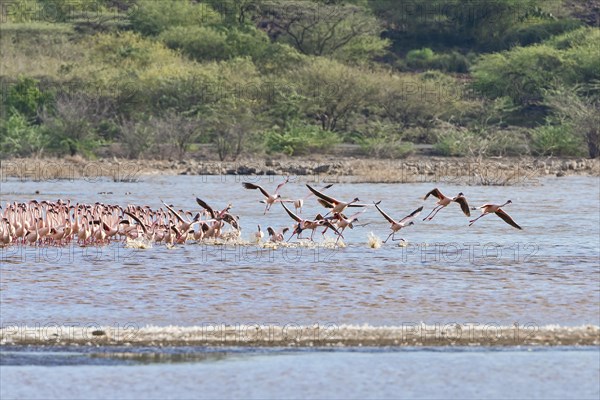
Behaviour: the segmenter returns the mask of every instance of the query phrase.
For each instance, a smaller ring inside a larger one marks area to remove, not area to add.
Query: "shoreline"
[[[379,183],[406,183],[424,181],[452,181],[474,185],[510,185],[535,183],[536,178],[550,176],[600,176],[600,159],[534,158],[490,158],[486,159],[416,156],[397,160],[345,157],[341,161],[323,156],[311,158],[250,158],[223,162],[205,159],[167,160],[141,160],[113,159],[86,160],[80,157],[70,157],[63,159],[43,158],[9,159],[0,161],[0,181],[10,178],[39,181],[45,180],[109,178],[119,182],[137,181],[141,177],[147,175],[204,175],[209,176],[222,175],[279,176],[283,175],[312,177],[324,181],[339,181],[352,176],[352,182]]]
[[[555,325],[539,326],[532,324],[510,326],[469,324],[428,325],[412,323],[399,326],[367,326],[326,324],[303,326],[292,324],[283,326],[277,325],[239,324],[205,324],[201,326],[185,327],[174,326],[162,327],[148,326],[140,328],[134,325],[102,327],[92,324],[85,327],[77,326],[59,326],[53,323],[42,327],[8,326],[0,327],[0,349],[4,346],[149,346],[169,347],[192,346],[237,347],[389,347],[399,347],[514,346],[550,347],[555,346],[600,346],[600,327],[591,325],[572,327],[563,327]]]

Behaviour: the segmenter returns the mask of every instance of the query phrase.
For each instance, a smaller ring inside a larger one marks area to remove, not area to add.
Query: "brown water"
[[[539,185],[497,187],[438,185],[447,196],[463,191],[473,207],[488,202],[514,201],[504,209],[525,229],[519,232],[491,214],[470,227],[455,203],[440,212],[431,223],[418,220],[401,235],[410,242],[405,248],[392,241],[375,250],[367,244],[370,231],[383,240],[389,234],[389,226],[373,207],[361,216],[359,223],[368,225],[345,231],[346,248],[308,247],[271,249],[239,245],[219,246],[190,244],[171,249],[159,244],[144,250],[126,249],[120,242],[106,247],[68,247],[51,249],[14,246],[0,250],[0,324],[42,326],[46,324],[116,326],[232,324],[349,324],[396,325],[425,322],[430,325],[449,323],[567,325],[600,324],[600,257],[600,187],[598,177],[566,177],[540,180]],[[229,176],[142,177],[139,182],[120,183],[102,179],[34,182],[9,179],[2,181],[0,201],[9,201],[70,199],[74,201],[148,205],[158,209],[161,198],[176,207],[196,211],[195,195],[217,208],[234,203],[233,213],[241,216],[242,238],[248,240],[258,225],[278,227],[291,225],[291,220],[278,204],[264,217],[259,192],[242,189],[240,178]],[[402,217],[423,204],[421,199],[435,184],[365,184],[339,183],[327,191],[330,195],[342,199],[360,198],[363,202],[382,200],[381,207],[394,217]],[[303,182],[295,181],[282,188],[283,197],[299,198],[308,193]],[[313,198],[307,199],[303,216],[312,216],[323,210]],[[257,182],[272,190],[282,179],[264,177]],[[434,200],[426,200],[423,217],[434,207]]]

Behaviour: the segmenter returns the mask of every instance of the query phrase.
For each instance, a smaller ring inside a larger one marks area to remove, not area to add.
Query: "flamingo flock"
[[[105,245],[115,241],[140,240],[172,246],[193,241],[236,239],[240,237],[241,229],[239,218],[231,213],[232,203],[221,209],[214,208],[200,198],[195,198],[200,210],[176,210],[161,200],[163,206],[155,210],[148,206],[129,205],[125,207],[100,203],[90,204],[72,203],[71,200],[15,202],[0,206],[0,247],[12,245],[59,246],[76,243],[82,246],[91,245]],[[272,209],[275,204],[280,203],[283,210],[293,221],[293,227],[266,228],[267,238],[260,225],[252,237],[258,243],[265,239],[270,242],[289,242],[295,235],[300,241],[303,231],[311,231],[308,240],[314,241],[315,231],[321,228],[323,237],[329,232],[336,236],[336,245],[347,228],[353,229],[361,216],[371,206],[375,207],[389,224],[391,231],[385,241],[406,241],[402,238],[396,239],[396,234],[403,229],[415,224],[414,220],[424,210],[422,205],[403,218],[395,220],[379,206],[381,201],[364,204],[357,198],[345,202],[323,193],[334,185],[329,185],[316,189],[307,184],[308,194],[298,199],[284,199],[279,192],[290,180],[286,178],[272,193],[253,183],[243,182],[243,188],[250,190],[259,190],[264,197],[259,201],[265,205],[263,216]],[[481,215],[469,221],[469,227],[486,215],[495,214],[508,224],[517,229],[522,229],[502,208],[512,203],[511,199],[502,204],[485,204],[479,207],[470,208],[463,192],[454,197],[445,196],[437,187],[424,195],[424,201],[432,196],[438,199],[434,208],[422,221],[431,221],[439,211],[453,203],[457,203],[468,218],[471,210],[481,210]],[[326,212],[317,214],[313,219],[300,217],[305,200],[314,195]],[[361,208],[349,217],[343,213],[350,208]],[[291,210],[285,203],[293,204],[295,211]],[[289,230],[292,234],[285,240]]]

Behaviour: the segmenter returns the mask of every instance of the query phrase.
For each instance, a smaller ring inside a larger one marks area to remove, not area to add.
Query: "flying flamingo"
[[[203,208],[207,211],[208,215],[214,220],[219,222],[222,221],[226,222],[232,226],[235,229],[239,231],[240,227],[238,222],[238,218],[229,213],[229,210],[233,207],[231,203],[224,209],[220,211],[216,211],[211,207],[204,201],[196,197],[196,202]],[[219,225],[219,230],[223,226]]]
[[[473,225],[476,221],[484,216],[489,214],[494,213],[510,225],[518,229],[522,230],[522,228],[505,212],[500,208],[512,203],[512,201],[508,199],[504,204],[500,205],[492,204],[485,204],[479,207],[474,207],[473,210],[481,209],[482,214],[474,220],[471,220],[469,226]]]
[[[254,190],[259,189],[266,199],[259,201],[267,205],[266,206],[263,215],[268,211],[275,202],[282,201],[281,196],[278,192],[285,184],[289,182],[289,177],[286,177],[285,181],[279,184],[276,188],[273,194],[271,194],[264,189],[260,186],[249,182],[242,182],[243,187],[250,190]]]
[[[434,208],[427,217],[424,218],[423,221],[428,220],[432,220],[439,211],[447,206],[452,202],[455,202],[459,204],[463,212],[466,216],[470,216],[470,212],[469,207],[467,201],[462,192],[455,197],[451,198],[444,195],[436,188],[435,188],[425,195],[424,200],[426,200],[431,194],[438,199]]]
[[[423,209],[423,205],[411,213],[400,220],[396,221],[388,215],[377,205],[374,205],[377,209],[387,221],[391,224],[390,228],[392,231],[388,236],[382,243],[386,243],[391,237],[394,242],[395,240],[395,233],[406,227],[415,224],[412,220],[420,214]],[[405,241],[402,237],[400,240]]]
[[[341,213],[348,207],[366,207],[369,205],[363,204],[357,204],[360,200],[356,198],[349,202],[343,202],[332,197],[326,195],[318,191],[310,186],[311,185],[306,184],[309,190],[313,193],[319,198],[318,201],[320,204],[326,208],[332,208],[326,215],[330,213]]]
[[[303,198],[300,198],[296,200],[282,200],[285,202],[292,202],[297,213],[302,213],[302,208],[304,204],[304,201],[310,197],[315,194],[311,191],[308,195]],[[319,189],[319,191],[322,191],[327,189],[333,186],[333,184],[329,184]]]
[[[280,203],[284,208],[290,217],[295,220],[297,224],[292,234],[288,240],[289,241],[294,235],[298,235],[298,239],[302,231],[308,229],[312,230],[312,233],[310,239],[312,242],[315,230],[320,226],[325,226],[331,229],[339,236],[344,237],[331,222],[324,218],[319,214],[314,220],[310,220],[302,219],[292,212],[286,207],[284,203]]]

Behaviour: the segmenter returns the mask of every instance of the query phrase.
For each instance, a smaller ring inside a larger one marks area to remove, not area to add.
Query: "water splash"
[[[372,232],[369,232],[368,237],[368,245],[370,248],[377,249],[381,247],[382,243],[381,239]]]
[[[126,237],[125,248],[140,249],[148,249],[152,248],[152,245],[151,241],[147,240],[142,237],[138,237],[134,239],[127,238]]]

